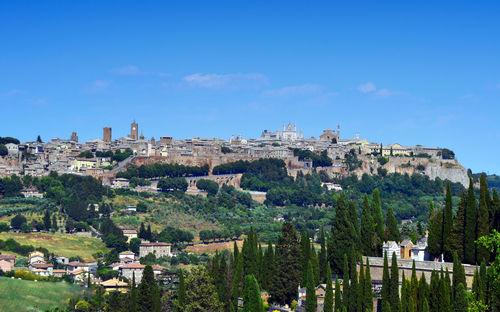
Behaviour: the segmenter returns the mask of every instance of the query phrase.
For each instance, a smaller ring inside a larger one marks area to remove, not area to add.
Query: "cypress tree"
[[[418,303],[418,294],[419,284],[417,275],[416,271],[416,267],[415,260],[413,260],[412,263],[412,273],[410,285],[410,289],[411,299],[413,302],[414,309],[417,309]]]
[[[361,220],[361,227],[362,249],[363,255],[372,256],[376,256],[377,249],[376,244],[377,242],[375,230],[373,218],[370,209],[368,199],[368,197],[365,193],[363,200],[363,208]]]
[[[481,284],[479,272],[477,268],[477,266],[474,272],[472,287],[472,292],[474,296],[474,299],[479,301],[483,297],[482,294]]]
[[[382,300],[382,312],[391,312],[391,307],[389,302],[383,302]]]
[[[277,270],[277,276],[276,280],[278,284],[271,294],[275,300],[281,304],[289,303],[293,300],[297,298],[297,292],[298,286],[301,280],[301,259],[299,237],[293,225],[289,222],[285,222],[282,227],[281,233],[276,248]]]
[[[451,312],[450,295],[450,286],[447,281],[447,280],[444,276],[442,267],[441,270],[440,289],[440,298],[439,311],[446,312]],[[448,275],[448,279],[449,281],[449,277]]]
[[[343,289],[342,296],[343,308],[349,311],[351,298],[350,297],[350,286],[351,286],[350,282],[349,269],[349,265],[347,255],[344,255],[344,259],[343,278]]]
[[[324,306],[323,311],[326,312],[333,312],[333,298],[334,292],[333,294],[332,277],[331,270],[329,266],[327,267],[326,278],[326,291],[324,301]]]
[[[456,286],[456,293],[455,297],[453,301],[453,311],[456,312],[467,312],[468,310],[468,306],[466,288],[465,290],[464,284],[460,283]]]
[[[451,230],[452,232],[453,224],[452,199],[450,183],[447,183],[445,205],[443,223],[443,239],[442,237],[443,244],[443,248],[445,261],[449,262],[452,261]]]
[[[178,275],[179,273],[179,282],[177,294],[177,311],[181,312],[184,311],[185,303],[185,295],[186,297],[185,290],[185,283],[184,274],[182,270],[183,269],[180,269]]]
[[[476,247],[475,242],[477,238],[476,236],[477,220],[477,207],[475,193],[472,179],[471,177],[467,197],[467,205],[465,217],[464,244],[464,262],[470,264],[476,264]]]
[[[272,279],[274,279],[274,269],[273,271],[274,263],[274,255],[272,243],[270,241],[264,255],[263,263],[262,284],[262,289],[269,290],[269,286]]]
[[[390,282],[389,299],[391,306],[391,311],[394,312],[398,312],[400,311],[399,306],[400,302],[399,297],[399,272],[396,255],[394,251],[392,256],[391,273]]]
[[[233,271],[236,267],[237,261],[236,261],[238,258],[239,253],[239,249],[236,241],[234,241],[233,248],[233,258],[235,261],[233,263],[233,267],[234,265]]]
[[[359,277],[358,288],[358,295],[356,299],[358,302],[357,307],[358,305],[358,311],[362,312],[365,311],[365,302],[364,298],[365,284],[365,274],[363,264],[363,258],[361,258],[360,261]]]
[[[382,303],[387,302],[389,302],[390,290],[390,279],[388,262],[387,253],[384,253],[384,262],[383,271],[382,288],[381,292],[382,298]]]
[[[262,247],[260,243],[258,247],[257,257],[258,271],[257,270],[258,275],[254,277],[257,279],[257,280],[260,285],[262,283],[263,275],[263,259],[264,257]]]
[[[142,276],[141,283],[138,288],[137,299],[137,310],[141,312],[159,312],[160,303],[159,292],[158,286],[155,280],[154,275],[153,269],[150,265],[146,265]]]
[[[132,283],[131,289],[130,292],[130,312],[136,312],[137,310],[137,291],[135,277],[135,272],[133,272]]]
[[[357,312],[359,309],[359,300],[358,300],[360,296],[356,266],[356,259],[354,255],[351,255],[350,260],[350,274],[349,297],[349,304],[348,311],[352,311]]]
[[[321,226],[320,236],[320,240],[321,248],[319,256],[319,266],[320,280],[321,282],[325,282],[327,278],[327,268],[328,264],[326,246],[326,239],[323,226],[322,228]]]
[[[258,275],[258,263],[257,246],[257,242],[255,234],[253,229],[251,227],[247,237],[244,241],[241,253],[243,254],[243,259],[244,275],[254,275],[254,277]]]
[[[425,274],[422,274],[419,283],[418,300],[417,311],[423,311],[424,309],[424,300],[427,304],[427,311],[429,311],[428,303],[429,291],[429,287],[426,281]]]
[[[372,282],[370,269],[370,265],[367,257],[366,268],[363,296],[364,298],[364,306],[365,310],[362,311],[364,311],[369,310],[367,311],[372,311],[373,309],[373,303]]]
[[[434,269],[431,275],[430,291],[429,302],[429,307],[431,312],[439,312],[440,300],[440,290],[441,286],[440,283],[439,275]]]
[[[452,290],[452,297],[454,301],[456,299],[458,289],[457,288],[459,284],[466,285],[466,280],[465,271],[463,266],[458,258],[458,256],[456,252],[453,255],[453,263]]]
[[[478,215],[477,228],[477,238],[479,239],[480,237],[489,235],[490,230],[489,229],[489,213],[488,206],[486,201],[489,200],[489,192],[490,191],[486,190],[481,192],[487,195],[483,195],[480,199]],[[484,260],[489,260],[490,256],[489,250],[485,247],[480,244],[477,248],[477,262],[481,262]],[[487,184],[486,187],[487,189]]]
[[[225,254],[221,254],[219,264],[219,275],[214,278],[216,282],[216,288],[218,295],[219,300],[223,305],[225,311],[229,310],[229,305],[231,301],[230,299],[227,280],[227,268],[226,259],[224,255]]]
[[[301,237],[300,244],[302,259],[301,257],[302,267],[302,276],[301,285],[304,286],[306,285],[307,277],[307,272],[308,264],[310,260],[311,244],[309,236],[304,228],[301,233]]]
[[[388,207],[386,222],[387,223],[386,227],[387,239],[389,241],[394,241],[399,242],[401,241],[397,221],[393,213],[393,211],[392,207]]]
[[[310,261],[309,261],[307,266],[306,283],[306,312],[316,312],[317,306],[317,299],[316,297],[314,281],[312,265]]]
[[[353,239],[352,237],[353,243],[353,247],[358,247],[360,244],[361,239],[360,238],[360,230],[359,225],[358,218],[355,205],[353,201],[349,201],[348,206],[348,220],[352,225],[352,232],[354,235]]]
[[[348,206],[345,194],[341,193],[337,199],[336,215],[333,221],[333,227],[327,242],[328,248],[327,247],[328,260],[334,273],[343,273],[342,271],[344,255],[349,253],[351,249],[355,248],[354,243],[357,236],[355,229],[349,218]]]
[[[150,224],[148,224],[147,230],[146,232],[147,240],[151,241],[152,239],[152,233]]]
[[[232,309],[237,312],[238,302],[238,297],[241,295],[243,287],[243,258],[242,253],[239,253],[237,259],[235,259],[236,266],[235,269],[233,276],[232,287]]]
[[[263,305],[261,297],[260,288],[257,281],[253,275],[247,275],[244,280],[243,295],[243,312],[263,312]]]
[[[442,254],[443,250],[442,239],[442,229],[443,231],[442,222],[442,218],[443,216],[442,211],[435,210],[433,206],[434,206],[431,201],[430,208],[428,226],[429,231],[428,240],[428,252],[435,257],[437,257]]]
[[[429,304],[427,299],[424,299],[422,309],[421,311],[424,312],[428,312],[430,311]]]
[[[465,217],[467,206],[467,197],[465,193],[466,192],[462,192],[461,199],[458,205],[458,209],[453,221],[453,226],[451,236],[451,242],[450,242],[452,250],[456,251],[459,260],[462,261],[464,260],[464,255],[465,233]]]
[[[372,194],[372,199],[371,206],[372,214],[375,224],[376,232],[378,236],[378,240],[379,244],[378,248],[380,249],[383,241],[385,240],[384,219],[383,217],[382,208],[380,197],[380,191],[377,189],[375,189]]]
[[[481,263],[479,270],[480,282],[479,284],[480,288],[480,295],[481,295],[480,299],[485,303],[487,302],[487,288],[488,279],[486,266],[486,262],[484,259]]]
[[[491,224],[490,228],[493,229],[497,229],[495,230],[500,231],[500,197],[496,189],[493,190],[491,209],[490,210],[492,214],[493,215],[489,218],[491,219]]]
[[[335,310],[333,311],[338,312],[344,311],[343,310],[342,296],[340,288],[340,283],[336,275],[335,282],[335,304],[334,306]]]
[[[311,244],[310,260],[312,265],[313,273],[313,280],[315,285],[319,285],[320,284],[319,265],[319,260],[315,249],[313,244]]]

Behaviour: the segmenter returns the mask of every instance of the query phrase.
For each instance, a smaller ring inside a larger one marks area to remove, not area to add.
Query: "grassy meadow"
[[[14,311],[18,312],[37,311],[43,311],[48,308],[65,305],[70,297],[75,296],[82,293],[82,289],[79,285],[74,285],[63,282],[52,283],[50,282],[38,282],[12,279],[4,277],[0,277],[0,311]]]

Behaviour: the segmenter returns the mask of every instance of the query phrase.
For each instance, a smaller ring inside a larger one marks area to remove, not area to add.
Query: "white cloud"
[[[266,76],[261,74],[254,73],[246,74],[236,73],[238,74],[208,74],[196,73],[184,77],[183,80],[190,85],[202,88],[216,89],[229,88],[257,88],[263,85],[267,84],[268,80]]]
[[[12,90],[2,93],[0,93],[0,96],[10,96],[22,93],[22,91],[18,89],[12,89]]]
[[[400,94],[400,92],[390,91],[392,90],[386,89],[385,88],[376,92],[376,96],[383,98],[387,98],[395,95]]]
[[[108,89],[112,86],[112,81],[106,80],[94,80],[87,89],[86,91],[92,93],[94,93],[104,91]]]
[[[139,75],[144,73],[136,66],[130,65],[127,66],[125,66],[117,68],[110,70],[110,73],[120,75]]]
[[[277,89],[267,90],[269,91],[264,92],[264,95],[269,96],[277,96],[281,97],[292,96],[303,96],[316,94],[320,92],[324,89],[323,86],[312,84],[303,84],[305,85],[292,86],[288,86]]]
[[[500,89],[500,82],[496,84],[496,88],[499,89]]]
[[[368,82],[363,84],[359,86],[358,85],[358,90],[363,93],[367,93],[372,92],[376,90],[376,86],[371,82]]]

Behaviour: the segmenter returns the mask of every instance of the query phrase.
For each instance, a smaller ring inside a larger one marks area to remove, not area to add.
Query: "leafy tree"
[[[205,179],[201,179],[197,181],[196,186],[198,189],[206,191],[208,194],[209,195],[214,196],[218,193],[219,187],[219,185],[215,182],[211,180]]]
[[[253,275],[247,275],[245,277],[243,291],[243,312],[264,312],[263,305],[260,290],[259,284]]]
[[[7,147],[4,144],[0,144],[0,156],[4,156],[8,155],[8,151]]]
[[[219,302],[214,282],[208,271],[204,267],[198,266],[193,269],[186,279],[186,289],[185,312],[220,312],[223,305]]]
[[[19,214],[16,215],[16,216],[11,219],[11,227],[14,228],[18,229],[20,228],[22,224],[26,223],[26,219],[23,215]]]
[[[40,135],[38,135],[36,141],[38,143],[43,143],[43,142]]]

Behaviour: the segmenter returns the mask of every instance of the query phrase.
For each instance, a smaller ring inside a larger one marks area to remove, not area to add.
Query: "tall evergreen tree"
[[[44,226],[46,231],[49,231],[51,227],[51,221],[50,212],[47,210],[46,209],[43,219]]]
[[[382,303],[387,302],[389,302],[390,298],[390,282],[391,284],[389,271],[388,258],[387,254],[385,251],[384,256],[383,274],[382,281],[382,288],[381,293],[382,299]]]
[[[185,303],[185,297],[186,295],[185,290],[186,292],[185,285],[184,274],[182,270],[183,269],[180,269],[178,275],[179,273],[179,282],[177,294],[177,299],[176,303],[177,311],[181,312],[184,311]]]
[[[270,241],[264,255],[263,264],[262,289],[268,290],[269,292],[269,287],[272,279],[274,279],[274,264],[275,266],[274,259],[274,255],[272,243]]]
[[[442,238],[443,237],[442,233],[443,229],[442,224],[443,214],[441,210],[435,209],[432,201],[430,207],[428,225],[429,234],[428,235],[428,251],[431,255],[435,257],[439,257],[443,251]]]
[[[362,249],[363,255],[370,256],[375,256],[377,252],[377,238],[373,219],[368,200],[368,197],[365,193],[363,200],[363,207],[361,221],[361,237]]]
[[[457,295],[458,289],[459,288],[457,288],[459,284],[466,285],[466,280],[465,271],[463,266],[458,257],[456,251],[453,255],[453,271],[452,292],[452,296],[453,300],[455,300]]]
[[[441,288],[439,275],[434,269],[431,275],[430,289],[429,300],[429,308],[431,312],[439,312],[441,295],[440,289]]]
[[[233,248],[233,258],[235,261],[233,263],[234,268],[233,269],[236,267],[237,261],[236,261],[238,258],[239,253],[239,249],[236,241],[234,241]]]
[[[349,253],[354,247],[355,240],[357,236],[355,229],[349,218],[348,206],[346,197],[344,193],[341,193],[337,201],[336,214],[333,223],[333,227],[327,242],[328,246],[327,250],[328,260],[332,267],[332,271],[335,273],[343,273],[342,271],[344,255]]]
[[[481,291],[480,292],[481,297],[480,298],[485,304],[487,301],[488,283],[488,279],[486,266],[486,262],[484,259],[481,263],[479,270],[480,282],[479,286],[480,286]]]
[[[391,306],[391,311],[394,312],[398,312],[400,311],[399,307],[400,303],[399,296],[399,272],[396,255],[394,252],[392,256],[391,271],[390,284],[389,299]]]
[[[141,283],[138,288],[137,301],[137,310],[140,312],[160,312],[160,302],[159,290],[158,285],[154,277],[154,273],[152,268],[150,265],[146,265],[142,276]]]
[[[233,276],[232,287],[232,307],[233,311],[237,311],[238,303],[238,299],[242,292],[243,288],[243,276],[244,272],[243,263],[243,257],[241,253],[238,253],[238,258],[234,260],[236,264]]]
[[[196,312],[200,311],[209,312],[219,312],[223,310],[220,302],[218,299],[217,292],[212,278],[207,269],[201,266],[199,266],[192,269],[185,282],[186,286],[186,293],[185,308],[184,312]]]
[[[416,267],[415,260],[413,260],[412,263],[412,272],[410,285],[410,289],[411,299],[413,302],[414,309],[416,310],[418,306],[418,296],[419,284],[417,275],[416,271]]]
[[[351,223],[352,225],[353,231],[352,231],[355,236],[352,238],[354,247],[358,247],[359,246],[361,242],[360,237],[360,231],[357,212],[356,211],[356,207],[354,202],[349,200],[348,205],[348,219]]]
[[[486,190],[481,192],[481,194],[484,193],[487,195],[484,195],[480,198],[478,215],[477,226],[477,238],[489,235],[490,230],[489,227],[490,220],[489,219],[489,213],[487,201],[489,201],[489,192],[490,191]],[[477,248],[477,262],[482,262],[483,260],[488,261],[490,257],[489,251],[486,247],[479,245]],[[486,186],[487,189],[487,183]]]
[[[247,237],[244,241],[241,253],[242,253],[243,257],[244,271],[244,275],[251,275],[258,276],[258,263],[257,246],[257,242],[255,234],[253,229],[251,227]]]
[[[260,288],[256,279],[253,275],[247,275],[244,280],[243,297],[243,312],[264,312],[263,305],[260,290]]]
[[[363,258],[361,258],[360,261],[359,275],[358,288],[358,294],[357,298],[358,302],[357,306],[358,306],[360,312],[361,312],[365,311],[365,302],[364,298],[365,282],[365,274],[363,264]]]
[[[319,285],[320,284],[319,265],[319,260],[315,249],[313,244],[311,244],[310,260],[312,265],[313,273],[313,280],[315,285]]]
[[[491,229],[495,229],[500,232],[500,197],[497,190],[495,188],[493,191],[491,208],[490,209],[492,216],[490,217],[491,221],[491,225],[490,227]]]
[[[467,197],[467,205],[465,217],[464,244],[464,262],[470,264],[476,264],[476,247],[475,242],[477,238],[476,236],[477,222],[477,206],[474,187],[473,182],[471,177]]]
[[[426,281],[425,274],[422,274],[419,283],[418,300],[417,311],[424,311],[424,303],[428,304],[427,305],[427,311],[429,311],[428,303],[429,291],[429,287]]]
[[[357,272],[356,265],[356,258],[351,251],[350,264],[350,274],[349,297],[349,302],[348,311],[350,311],[357,312],[359,309],[359,305],[360,301],[358,300],[360,296],[360,295]]]
[[[378,236],[378,241],[379,243],[378,248],[381,249],[382,243],[385,239],[384,219],[383,217],[381,201],[380,196],[380,191],[377,189],[375,189],[372,194],[372,200],[371,204],[372,216],[374,220],[375,224],[376,232]]]
[[[450,242],[452,250],[456,251],[459,260],[462,261],[464,260],[465,228],[465,217],[467,206],[467,195],[462,191],[461,199],[458,205],[458,209],[453,221],[453,226],[451,236],[451,242]]]
[[[400,310],[402,312],[408,312],[409,306],[409,300],[408,285],[405,276],[405,275],[403,270],[402,275],[401,291]]]
[[[327,269],[328,263],[326,247],[326,239],[324,229],[325,228],[321,227],[320,234],[320,243],[321,247],[319,257],[319,268],[320,280],[321,282],[325,282],[327,278]]]
[[[385,312],[391,312],[391,307],[389,302],[386,302],[382,301],[382,310],[380,311]]]
[[[477,268],[477,266],[474,272],[472,287],[472,292],[474,296],[474,299],[478,301],[482,299],[483,295],[482,294],[482,290],[479,272]]]
[[[456,312],[467,312],[468,310],[468,305],[466,289],[465,290],[464,284],[460,283],[459,283],[456,288],[456,293],[455,297],[453,301],[453,311]]]
[[[304,286],[306,285],[307,277],[307,272],[308,264],[310,260],[311,244],[309,236],[304,228],[301,233],[301,237],[300,244],[301,252],[302,258],[301,256],[302,268],[302,276],[301,285]]]
[[[390,241],[394,241],[399,242],[401,241],[397,221],[393,213],[393,211],[392,207],[388,207],[387,214],[386,223],[386,230],[387,240]]]
[[[348,258],[346,254],[344,256],[343,276],[343,282],[342,287],[343,285],[342,298],[343,308],[347,311],[349,311],[350,306],[350,294],[351,296],[350,290],[351,282],[350,284],[349,265]]]
[[[373,311],[373,303],[372,282],[370,269],[370,266],[368,258],[367,257],[366,265],[366,269],[364,287],[363,294],[364,302],[364,306],[365,310],[362,311]]]
[[[429,302],[428,304],[428,299],[426,299],[428,298],[424,299],[422,309],[421,311],[424,312],[428,312],[430,311]]]
[[[333,295],[332,277],[331,270],[329,266],[327,266],[326,281],[326,286],[324,302],[324,306],[323,311],[326,312],[333,312],[333,306],[334,302]]]
[[[444,212],[442,237],[443,245],[443,249],[445,261],[452,262],[452,255],[451,234],[453,226],[452,196],[451,191],[450,183],[448,181],[446,191],[446,196]]]
[[[309,261],[307,266],[306,283],[306,312],[316,312],[317,306],[317,299],[315,291],[314,279],[312,265],[310,261]]]
[[[299,237],[293,225],[289,222],[284,222],[276,248],[276,255],[278,271],[276,281],[280,284],[273,291],[271,294],[276,301],[282,304],[289,303],[297,297],[297,289],[302,276],[301,271],[301,259]]]
[[[439,311],[446,312],[451,312],[450,293],[450,286],[448,282],[449,280],[449,274],[448,276],[448,280],[444,277],[443,270],[441,267],[441,273],[440,286],[439,291],[440,289],[440,298]]]
[[[134,312],[138,311],[137,308],[137,290],[135,276],[135,272],[133,272],[131,289],[130,292],[130,312]]]
[[[336,275],[335,282],[335,300],[334,311],[337,312],[342,312],[343,310],[342,293],[341,295],[340,283],[337,276]]]

